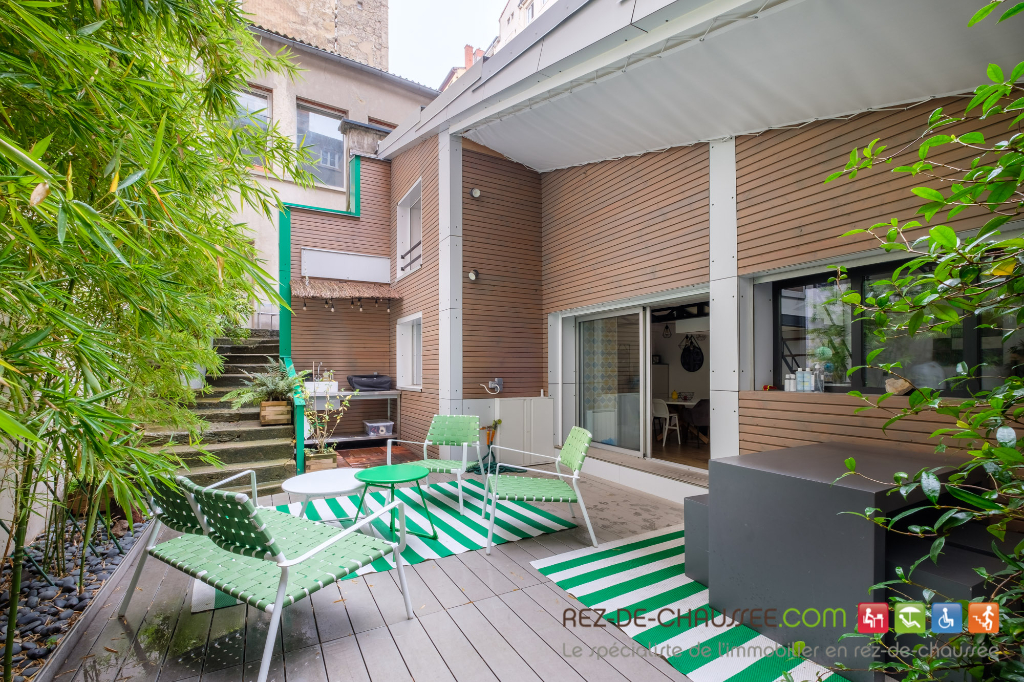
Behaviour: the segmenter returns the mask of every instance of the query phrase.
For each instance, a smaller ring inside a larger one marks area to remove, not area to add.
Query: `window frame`
[[[396,324],[396,386],[399,390],[422,391],[423,381],[423,350],[422,338],[423,334],[422,311],[399,318]]]
[[[348,115],[347,111],[301,98],[297,97],[295,101],[295,145],[298,150],[299,141],[298,116],[301,109],[309,112],[331,117],[339,117],[339,121],[346,119]],[[349,178],[347,165],[348,149],[348,136],[343,134],[341,157],[340,162],[336,170],[341,173],[342,181],[341,186],[324,183],[317,178],[314,187],[341,191],[347,191]],[[316,168],[321,164],[315,164]]]
[[[785,376],[789,371],[782,358],[782,319],[781,292],[783,288],[827,283],[828,279],[835,276],[835,271],[772,281],[773,359],[773,379],[776,388],[783,389]],[[865,279],[874,275],[883,274],[890,278],[896,268],[910,260],[890,261],[871,265],[848,268],[847,273],[851,291],[859,292],[863,297]],[[965,318],[963,322],[963,345],[964,361],[971,368],[981,365],[981,334],[976,315]],[[856,319],[852,311],[853,306],[849,306],[851,310],[851,367],[865,365],[863,321]],[[859,370],[850,375],[850,386],[825,386],[825,393],[846,393],[855,389],[865,394],[879,395],[885,392],[884,388],[865,386],[865,370]],[[940,395],[952,397],[967,397],[981,388],[980,379],[974,378],[967,381],[962,388],[941,390]]]
[[[399,201],[397,207],[397,244],[395,269],[397,281],[422,269],[424,260],[422,217],[422,178],[419,178]],[[419,203],[419,255],[412,253],[417,248],[412,243],[412,225],[413,207]],[[411,260],[403,266],[403,254],[407,254]]]
[[[273,90],[256,84],[247,83],[246,88],[235,91],[237,95],[243,94],[265,98],[267,104],[265,109],[266,121],[268,129],[273,126],[274,122],[273,113]],[[265,163],[252,163],[250,168],[256,171],[261,171],[265,169]],[[260,157],[254,157],[262,161]]]

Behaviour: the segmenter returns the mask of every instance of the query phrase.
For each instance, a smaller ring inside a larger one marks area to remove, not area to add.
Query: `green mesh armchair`
[[[493,542],[493,534],[498,508],[498,501],[557,502],[568,503],[571,515],[575,518],[573,504],[578,503],[594,546],[598,543],[578,486],[580,472],[592,439],[591,432],[575,425],[571,430],[557,458],[495,445],[490,450],[496,464],[500,462],[498,451],[504,450],[526,454],[555,461],[556,472],[528,467],[521,467],[542,477],[496,474],[486,476],[482,516],[486,516],[489,499],[491,507],[486,553],[490,555]],[[562,473],[562,466],[567,467],[570,473]]]
[[[468,451],[470,445],[475,446],[477,463],[480,467],[480,471],[484,472],[480,452],[480,438],[479,417],[472,415],[437,415],[433,418],[424,443],[394,439],[387,440],[387,464],[391,465],[392,443],[403,443],[423,446],[423,462],[417,464],[426,468],[433,473],[447,473],[456,475],[458,489],[460,514],[464,513],[462,482],[462,477],[466,472],[469,464]],[[462,447],[461,459],[429,459],[427,449],[429,445]]]
[[[394,501],[344,530],[267,508],[257,508],[250,497],[243,493],[220,490],[215,488],[243,475],[256,476],[251,472],[245,472],[203,489],[180,475],[177,480],[183,494],[164,485],[153,498],[155,519],[147,547],[119,610],[122,616],[127,609],[146,556],[151,556],[249,605],[272,615],[257,682],[266,682],[283,608],[303,599],[380,558],[393,553],[408,619],[414,618],[401,553],[406,544],[405,506],[401,501]],[[399,532],[398,543],[356,531],[398,507]],[[160,523],[182,531],[182,536],[156,544]],[[188,508],[194,513],[190,519],[185,512]]]

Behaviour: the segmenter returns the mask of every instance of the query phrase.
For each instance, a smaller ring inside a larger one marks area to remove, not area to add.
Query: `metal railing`
[[[296,459],[297,474],[305,474],[305,450],[304,435],[305,427],[304,423],[305,399],[301,384],[297,382],[293,394],[293,402],[294,414],[293,419],[295,427]],[[297,379],[298,378],[291,356],[284,356],[280,359],[285,363],[289,378]]]
[[[416,261],[421,259],[422,252],[414,257],[406,264],[401,266],[399,270],[403,271],[408,268],[411,268]],[[416,249],[421,247],[422,241],[418,241],[417,243],[412,246],[409,250],[400,256],[400,259],[404,259],[410,255]]]

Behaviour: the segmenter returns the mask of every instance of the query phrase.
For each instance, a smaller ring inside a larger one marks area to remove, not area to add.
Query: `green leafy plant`
[[[333,435],[345,413],[349,409],[352,396],[359,393],[358,389],[336,403],[331,395],[325,395],[324,409],[317,409],[316,401],[310,393],[304,390],[306,404],[304,415],[310,426],[312,440],[315,444],[314,454],[327,454],[333,451],[329,444],[329,440]],[[323,376],[333,376],[332,372],[328,372]],[[322,381],[331,381],[332,379],[326,378]]]
[[[274,360],[268,356],[268,362],[264,367],[264,371],[256,373],[242,372],[248,377],[248,381],[241,387],[230,392],[223,397],[222,401],[231,402],[233,410],[244,406],[257,405],[263,402],[291,400],[297,387],[301,387],[303,379],[309,374],[308,370],[299,371],[293,378],[289,376],[286,364],[283,360]]]
[[[269,54],[249,31],[239,3],[228,0],[155,0],[144,2],[13,2],[0,5],[0,253],[0,455],[11,474],[2,483],[14,501],[12,594],[19,594],[29,515],[44,513],[49,501],[35,496],[38,489],[59,499],[73,487],[86,498],[84,542],[88,543],[108,489],[121,509],[142,509],[155,478],[171,483],[182,462],[171,450],[143,447],[140,424],[156,424],[200,433],[203,422],[187,409],[195,397],[186,380],[198,378],[200,366],[217,375],[222,363],[210,342],[228,326],[238,326],[256,298],[281,303],[271,280],[257,264],[257,254],[236,214],[243,205],[271,218],[281,203],[253,172],[249,154],[256,150],[264,161],[263,175],[288,176],[304,187],[313,180],[301,167],[307,156],[274,127],[240,124],[235,97],[256,74],[296,75],[287,53]],[[14,627],[8,629],[3,669],[6,682],[12,679]],[[46,569],[63,575],[65,566],[55,562]],[[18,616],[14,599],[8,617]]]
[[[1024,425],[1024,381],[1021,376],[1020,333],[1024,326],[1024,238],[999,233],[1001,228],[1024,210],[1024,136],[1021,132],[1024,104],[1019,80],[1024,73],[1023,62],[1006,75],[997,64],[987,67],[988,83],[977,88],[963,116],[954,116],[936,108],[917,142],[888,155],[878,140],[852,152],[846,168],[831,175],[826,182],[855,175],[912,154],[918,157],[893,169],[930,182],[911,191],[924,201],[918,210],[925,221],[890,221],[848,234],[872,234],[885,252],[905,252],[909,260],[895,268],[892,277],[863,293],[850,290],[840,297],[869,328],[875,348],[866,356],[867,365],[851,368],[851,372],[872,368],[904,381],[910,390],[906,407],[891,405],[892,392],[874,396],[851,392],[866,403],[856,410],[884,410],[890,415],[883,428],[927,412],[945,417],[949,424],[933,432],[938,451],[957,450],[964,460],[960,466],[897,473],[892,493],[906,497],[919,490],[927,501],[890,518],[873,508],[856,513],[888,531],[931,540],[930,552],[911,566],[898,569],[899,579],[874,586],[891,590],[893,602],[908,601],[912,588],[928,600],[951,601],[914,580],[914,571],[923,561],[941,562],[948,534],[968,523],[983,524],[993,537],[992,550],[1004,566],[998,572],[976,567],[991,596],[977,601],[996,601],[1000,606],[999,633],[936,635],[941,646],[908,657],[885,645],[881,635],[873,636],[876,643],[889,651],[889,661],[872,664],[872,668],[913,682],[969,673],[976,680],[1024,681],[1024,616],[1019,607],[1024,596],[1024,543],[1006,546],[1007,531],[1024,529],[1024,444],[1016,430]],[[903,340],[929,334],[946,334],[976,316],[977,326],[999,336],[1009,353],[999,367],[957,365],[951,384],[970,396],[950,399],[935,388],[914,386],[899,358],[890,356]],[[978,232],[959,234],[947,225],[925,225],[944,212],[949,218],[971,208],[987,210],[992,216]],[[976,121],[1005,121],[1009,132],[993,141],[976,131],[953,133]],[[975,157],[967,164],[953,164],[936,158],[935,152],[953,148],[969,148]],[[1001,5],[999,1],[986,4],[970,22],[976,24]],[[854,457],[848,459],[846,476],[863,476]],[[1001,21],[1024,11],[1024,2],[1004,11]],[[846,280],[846,269],[839,267],[833,281]]]

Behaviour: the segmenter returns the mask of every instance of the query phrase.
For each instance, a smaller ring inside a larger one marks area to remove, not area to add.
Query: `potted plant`
[[[233,410],[250,405],[260,405],[260,425],[291,424],[292,420],[291,399],[297,386],[301,386],[302,380],[309,371],[305,370],[290,378],[285,363],[280,360],[276,361],[268,357],[268,363],[262,372],[252,373],[244,372],[248,378],[245,385],[226,394],[222,400],[231,402]]]
[[[318,409],[316,394],[311,394],[306,390],[305,427],[306,437],[314,443],[313,455],[327,455],[332,453],[334,449],[329,446],[329,440],[338,426],[341,419],[350,406],[351,397],[359,392],[357,391],[341,399],[339,403],[335,404],[330,395],[326,395],[322,409]]]

